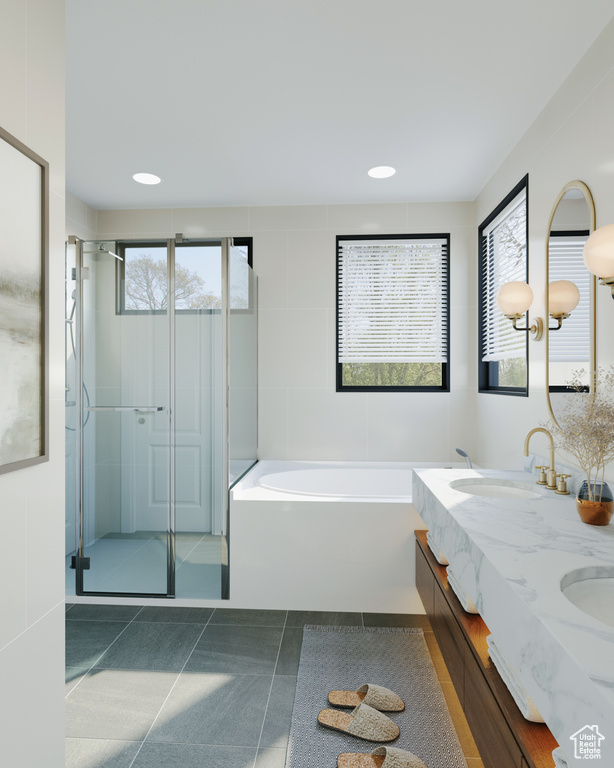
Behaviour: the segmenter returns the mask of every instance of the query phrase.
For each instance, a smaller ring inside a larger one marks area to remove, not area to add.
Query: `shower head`
[[[100,244],[98,250],[98,251],[103,253],[107,253],[115,258],[120,261],[123,261],[123,258],[108,249],[104,248],[102,244]]]
[[[112,256],[118,260],[123,262],[123,258],[112,251],[104,247],[102,242],[95,251],[88,251],[85,253],[106,253]]]
[[[471,460],[468,455],[465,451],[459,448],[456,448],[456,452],[461,456],[466,459],[468,468],[472,468],[472,464]]]

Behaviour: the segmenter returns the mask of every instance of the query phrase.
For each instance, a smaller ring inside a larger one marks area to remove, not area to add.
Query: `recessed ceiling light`
[[[142,184],[153,185],[157,184],[161,182],[161,178],[153,174],[147,173],[135,173],[132,178],[137,182]]]
[[[387,178],[392,176],[397,172],[394,168],[387,166],[379,166],[372,168],[368,171],[368,175],[373,178]]]

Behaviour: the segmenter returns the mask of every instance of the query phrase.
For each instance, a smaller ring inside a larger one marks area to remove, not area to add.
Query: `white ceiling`
[[[613,0],[324,0],[67,0],[67,189],[96,209],[125,208],[473,200],[614,13]],[[365,172],[374,165],[394,165],[398,174],[387,180],[372,180]],[[148,188],[131,181],[132,173],[144,171],[162,176],[162,183]]]

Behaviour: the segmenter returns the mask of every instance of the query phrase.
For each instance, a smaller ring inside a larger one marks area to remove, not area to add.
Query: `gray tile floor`
[[[78,768],[284,768],[303,631],[304,624],[371,626],[418,626],[429,630],[427,617],[378,614],[118,606],[73,604],[66,608],[66,768]]]

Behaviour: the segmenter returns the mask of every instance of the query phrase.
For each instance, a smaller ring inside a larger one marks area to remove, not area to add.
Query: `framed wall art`
[[[48,461],[48,292],[49,194],[48,163],[16,138],[0,127],[0,474]]]

